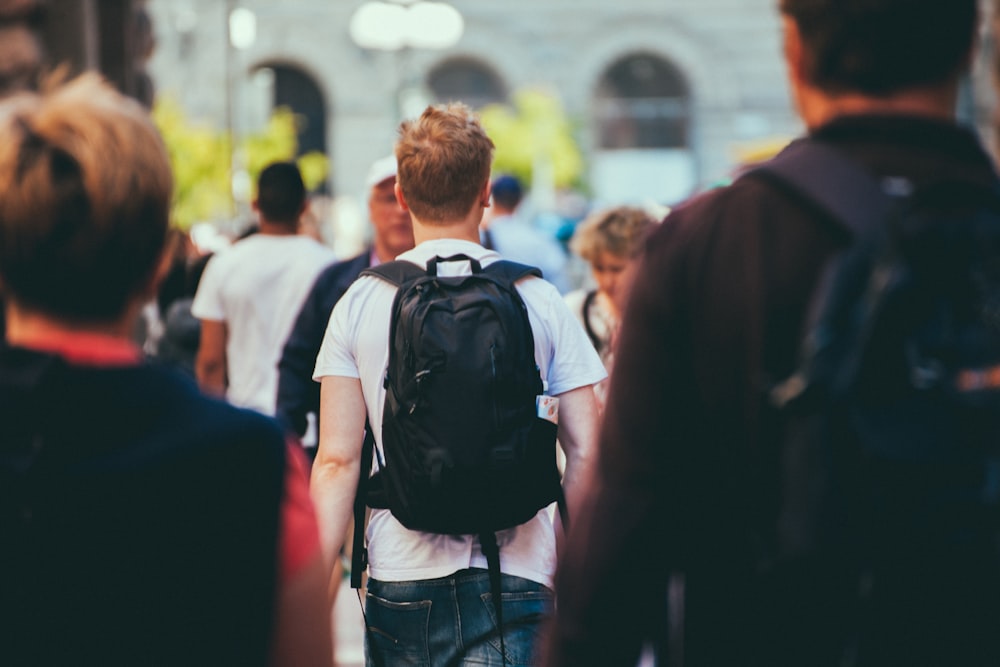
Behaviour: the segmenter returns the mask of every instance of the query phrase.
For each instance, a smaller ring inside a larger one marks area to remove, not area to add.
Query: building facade
[[[587,165],[587,179],[593,199],[606,203],[672,203],[728,175],[749,146],[788,138],[802,131],[789,97],[781,55],[780,23],[775,0],[623,0],[612,4],[601,0],[449,0],[464,18],[464,31],[456,44],[446,49],[407,49],[380,51],[357,46],[348,27],[362,0],[148,0],[157,46],[148,67],[158,94],[174,96],[194,117],[239,131],[260,125],[272,106],[289,105],[306,120],[300,138],[301,149],[321,149],[331,158],[330,194],[359,196],[368,163],[390,151],[399,117],[417,102],[460,99],[474,105],[507,100],[518,89],[541,88],[557,95],[575,126]],[[993,98],[988,65],[980,63],[965,97],[964,116],[988,130]]]

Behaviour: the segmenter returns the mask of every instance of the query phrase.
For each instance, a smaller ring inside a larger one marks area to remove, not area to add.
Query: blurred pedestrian
[[[593,213],[578,226],[570,242],[571,250],[588,263],[595,287],[578,289],[565,295],[565,301],[582,325],[609,373],[611,372],[614,345],[620,318],[621,309],[628,290],[635,259],[641,248],[643,239],[656,223],[647,212],[639,208],[621,206]],[[607,383],[606,379],[595,388],[599,404],[603,408],[606,399]]]
[[[921,411],[871,395],[870,412],[835,413],[822,386],[796,407],[822,406],[815,423],[783,406],[773,389],[796,377],[799,360],[835,348],[845,317],[809,325],[813,295],[854,289],[854,283],[820,281],[829,269],[894,268],[899,251],[849,264],[831,262],[869,250],[873,236],[888,244],[903,228],[886,235],[888,200],[905,205],[908,195],[941,185],[939,203],[966,192],[997,193],[1000,182],[976,136],[955,121],[957,93],[970,64],[977,32],[977,0],[780,0],[784,52],[792,93],[810,135],[790,150],[808,150],[813,162],[800,165],[799,173],[754,172],[676,208],[646,243],[621,327],[594,479],[585,507],[572,523],[557,578],[558,617],[550,636],[547,665],[633,665],[643,639],[665,638],[669,665],[1000,665],[1000,557],[985,456],[996,453],[996,394],[985,392],[955,427],[911,428],[957,399],[953,388],[930,392]],[[890,359],[908,388],[935,377],[904,373],[920,350],[900,346],[833,364],[834,374]],[[875,316],[859,295],[876,296],[902,278],[888,269],[863,278],[857,302],[851,302],[846,322]],[[845,167],[872,192],[859,197],[853,183],[819,203],[788,183],[806,175],[817,188],[841,181]],[[929,266],[956,260],[948,231],[939,240],[904,250],[922,253]],[[958,265],[922,289],[942,290],[919,304],[940,306],[952,283],[966,279],[970,265]],[[995,302],[995,270],[971,278]],[[983,239],[996,239],[996,211],[977,222]],[[896,319],[869,342],[894,336],[907,319]],[[852,231],[847,222],[859,214],[873,217],[864,232]],[[656,617],[669,600],[668,624],[652,628],[644,619]],[[947,451],[944,463],[918,449],[929,438],[930,452]],[[996,240],[964,245],[994,253]],[[878,377],[868,377],[850,390],[866,392]],[[777,157],[773,165],[787,165],[794,152]],[[877,449],[893,439],[892,455]],[[959,196],[959,206],[978,205]]]
[[[317,434],[308,432],[309,416],[318,417],[321,387],[312,378],[317,356],[333,309],[339,299],[364,269],[391,260],[414,246],[410,214],[398,204],[394,192],[396,177],[396,157],[390,154],[373,162],[366,177],[369,217],[373,231],[372,245],[357,256],[331,265],[319,274],[300,310],[282,352],[278,366],[277,416],[301,437],[309,437],[304,443],[314,458]]]
[[[272,416],[275,412],[278,376],[277,364],[295,318],[318,274],[336,259],[332,250],[309,237],[299,234],[299,222],[306,205],[306,191],[298,168],[294,163],[277,162],[266,167],[259,176],[257,196],[253,205],[258,214],[259,231],[243,238],[214,256],[205,268],[191,311],[202,323],[196,371],[199,384],[208,392],[226,397],[234,405],[249,407]]]
[[[556,239],[543,233],[523,217],[521,209],[524,193],[522,185],[516,177],[504,174],[494,178],[491,188],[491,205],[483,219],[480,235],[485,248],[494,250],[507,259],[540,268],[544,278],[555,286],[562,294],[569,290],[567,271],[568,256]]]
[[[5,629],[0,661],[12,665],[330,665],[331,646],[318,537],[300,453],[289,446],[277,422],[203,396],[194,383],[171,371],[142,363],[142,351],[129,340],[140,306],[154,294],[167,262],[164,258],[172,184],[167,152],[145,111],[91,74],[64,85],[12,96],[0,104],[0,277],[6,302],[8,346],[0,350],[0,404],[3,416],[0,446],[0,615]]]
[[[159,361],[176,368],[193,378],[196,378],[195,367],[200,340],[201,322],[192,312],[193,301],[203,273],[212,254],[208,253],[188,260],[184,267],[184,284],[182,292],[167,305],[164,311],[163,332],[159,340],[154,358]]]

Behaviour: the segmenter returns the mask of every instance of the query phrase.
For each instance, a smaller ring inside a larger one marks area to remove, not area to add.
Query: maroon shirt
[[[642,639],[666,635],[664,612],[670,573],[683,573],[686,579],[685,651],[688,664],[746,664],[762,629],[753,625],[760,600],[745,586],[755,565],[754,527],[771,522],[777,509],[780,476],[778,452],[782,422],[764,403],[762,388],[789,375],[795,367],[805,310],[825,261],[848,240],[845,232],[796,196],[755,176],[697,197],[671,213],[646,246],[620,332],[593,490],[579,516],[572,522],[557,577],[557,617],[549,639],[548,665],[633,665]],[[814,138],[840,146],[878,174],[906,177],[918,184],[946,176],[994,184],[994,169],[972,133],[948,123],[899,116],[842,118],[815,131]]]

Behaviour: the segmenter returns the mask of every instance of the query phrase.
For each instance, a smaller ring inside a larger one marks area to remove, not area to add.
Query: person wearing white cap
[[[364,269],[392,259],[415,246],[410,214],[398,204],[394,191],[397,165],[395,156],[390,154],[373,162],[368,172],[365,183],[368,194],[369,217],[373,228],[372,245],[356,257],[331,265],[319,274],[301,308],[285,344],[278,366],[278,384],[276,413],[278,418],[302,437],[309,453],[315,454],[315,437],[306,437],[309,430],[309,415],[319,415],[320,385],[312,380],[315,361],[325,333],[327,323],[334,306],[350,285]]]

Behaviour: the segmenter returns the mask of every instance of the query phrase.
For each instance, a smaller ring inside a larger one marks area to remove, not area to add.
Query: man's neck
[[[954,120],[957,98],[957,86],[941,86],[936,88],[906,91],[883,97],[852,93],[833,95],[813,89],[805,89],[801,91],[799,100],[802,117],[809,129],[814,129],[839,117],[864,114],[899,115],[922,117],[947,121]]]
[[[81,323],[71,322],[46,315],[37,311],[22,308],[14,302],[8,300],[6,304],[6,340],[12,345],[26,345],[39,338],[49,338],[60,335],[84,333],[129,340],[132,330],[132,325],[139,308],[138,304],[133,303],[125,314],[113,322],[99,323]]]
[[[419,244],[425,241],[444,239],[464,240],[476,243],[480,242],[479,226],[482,216],[481,208],[476,215],[471,215],[462,220],[431,224],[425,223],[413,215],[413,230],[415,243]]]
[[[298,226],[285,223],[272,222],[262,219],[259,222],[259,233],[264,235],[281,236],[289,236],[298,234]]]

